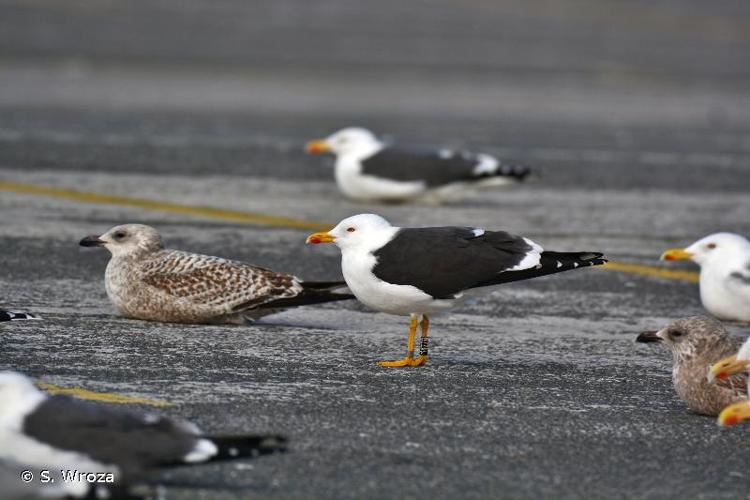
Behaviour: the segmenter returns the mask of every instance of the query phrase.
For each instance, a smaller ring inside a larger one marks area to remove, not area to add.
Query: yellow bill
[[[306,242],[308,244],[314,244],[331,243],[335,242],[335,237],[331,235],[327,232],[318,232],[311,234],[307,237]]]
[[[331,148],[327,141],[320,139],[308,142],[305,147],[305,151],[309,154],[320,154],[330,152]]]
[[[721,426],[731,426],[746,421],[750,420],[750,401],[743,401],[728,406],[721,411],[717,420],[717,423]]]
[[[690,260],[694,254],[683,249],[679,248],[673,248],[665,251],[661,255],[660,259],[664,261],[669,261]]]

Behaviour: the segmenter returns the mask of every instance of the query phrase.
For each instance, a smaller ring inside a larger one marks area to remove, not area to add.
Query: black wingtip
[[[287,451],[287,438],[280,435],[258,435],[254,436],[216,436],[208,438],[218,447],[218,454],[211,458],[211,461],[222,460],[229,460],[243,458],[250,458],[275,453],[282,453]]]
[[[523,164],[507,163],[501,163],[497,168],[495,175],[500,176],[511,177],[518,181],[523,181],[532,173],[532,169],[528,166]]]

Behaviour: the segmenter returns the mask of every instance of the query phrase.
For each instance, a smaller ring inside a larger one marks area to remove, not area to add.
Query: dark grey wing
[[[385,147],[374,155],[362,161],[362,174],[403,182],[423,181],[428,187],[440,186],[454,182],[476,179],[474,171],[480,161],[475,154],[463,152],[412,150]]]
[[[529,255],[542,250],[534,247],[523,238],[500,231],[484,231],[477,229],[454,227],[428,228],[401,229],[390,242],[374,252],[377,262],[373,270],[375,276],[389,283],[415,286],[435,298],[450,298],[461,291],[477,286],[518,265]]]
[[[126,476],[154,466],[182,463],[185,456],[194,449],[199,439],[184,423],[174,421],[162,416],[138,413],[73,399],[65,396],[53,396],[44,401],[35,411],[26,417],[23,427],[24,433],[55,448],[80,452],[99,462],[118,465]]]
[[[731,279],[735,285],[743,285],[747,286],[750,285],[750,262],[741,269],[733,272],[729,275]]]

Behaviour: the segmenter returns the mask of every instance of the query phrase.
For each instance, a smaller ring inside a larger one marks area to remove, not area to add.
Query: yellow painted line
[[[196,206],[111,195],[101,193],[77,191],[77,190],[0,180],[0,191],[37,195],[88,203],[114,205],[183,214],[258,225],[313,230],[327,230],[335,224],[239,211],[210,207]],[[602,268],[614,271],[665,279],[697,283],[699,276],[697,272],[637,264],[617,262],[610,262]]]
[[[631,274],[641,275],[664,279],[683,281],[694,283],[699,282],[699,273],[694,271],[690,271],[638,264],[618,262],[609,262],[603,266],[604,269]]]
[[[65,395],[87,400],[115,404],[132,404],[145,405],[157,407],[168,407],[173,405],[166,401],[122,395],[114,393],[96,392],[76,387],[66,388],[43,382],[37,382],[36,385],[41,389],[53,395]]]
[[[329,229],[333,224],[283,217],[211,207],[195,206],[168,202],[111,195],[101,193],[77,191],[77,190],[0,180],[0,190],[17,193],[37,195],[95,204],[107,204],[167,212],[246,223],[257,225],[283,227],[314,230]]]

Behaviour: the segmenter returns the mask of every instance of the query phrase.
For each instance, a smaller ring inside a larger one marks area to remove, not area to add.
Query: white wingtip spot
[[[452,150],[448,149],[442,149],[438,151],[438,156],[442,159],[448,159],[454,156],[454,152]]]
[[[573,264],[574,268],[577,268],[579,266],[578,262],[574,262]]]
[[[228,454],[233,457],[235,457],[239,455],[239,451],[236,447],[232,447],[228,449]]]
[[[185,455],[184,461],[188,463],[196,463],[205,461],[218,453],[218,448],[214,443],[206,439],[200,439],[192,451]]]
[[[473,230],[472,228],[472,232],[474,236],[475,237],[479,237],[485,234],[485,230],[481,228],[474,228]]]
[[[160,419],[160,416],[152,413],[147,413],[143,415],[143,419],[144,423],[151,425],[158,423]]]
[[[498,160],[490,155],[484,154],[478,154],[477,158],[480,162],[473,168],[473,175],[478,176],[496,173],[498,165]]]
[[[561,261],[557,261],[556,264],[556,268],[561,268],[563,265]]]

